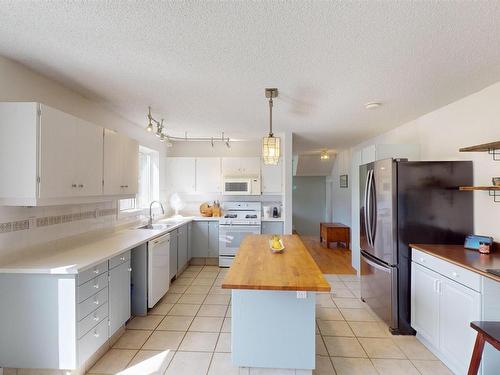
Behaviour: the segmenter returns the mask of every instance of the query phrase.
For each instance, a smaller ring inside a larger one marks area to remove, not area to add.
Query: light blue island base
[[[278,368],[312,370],[315,366],[315,292],[299,292],[305,294],[305,298],[297,298],[297,291],[269,291],[232,289],[232,361],[235,366],[246,367]]]

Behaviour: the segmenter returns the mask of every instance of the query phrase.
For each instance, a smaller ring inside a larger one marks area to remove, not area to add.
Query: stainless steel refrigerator
[[[447,161],[409,162],[405,160],[386,159],[360,166],[360,236],[361,258],[361,297],[372,309],[376,314],[388,324],[393,334],[416,334],[410,324],[411,249],[409,243],[420,243],[463,244],[466,235],[473,232],[473,197],[471,192],[458,191],[458,187],[472,185],[473,179],[472,161]]]

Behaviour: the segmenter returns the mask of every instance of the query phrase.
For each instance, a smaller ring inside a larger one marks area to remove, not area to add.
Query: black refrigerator
[[[411,253],[409,243],[436,244],[463,244],[466,235],[473,232],[473,196],[471,192],[458,191],[458,186],[469,186],[473,184],[473,167],[471,161],[434,161],[410,162],[403,160],[386,159],[360,166],[360,237],[361,259],[361,297],[381,319],[388,324],[393,334],[416,334],[410,324]]]

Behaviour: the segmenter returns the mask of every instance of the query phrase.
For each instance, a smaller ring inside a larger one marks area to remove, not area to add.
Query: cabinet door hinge
[[[111,326],[111,321],[112,320],[108,319],[108,326]]]
[[[40,175],[39,177],[38,175],[36,179],[37,183],[40,183],[41,181]]]
[[[41,116],[42,115],[42,111],[40,107],[37,111],[38,116]]]

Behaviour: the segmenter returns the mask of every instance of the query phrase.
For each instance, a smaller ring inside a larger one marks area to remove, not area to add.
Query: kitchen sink
[[[146,225],[136,228],[139,229],[144,229],[161,230],[165,230],[170,228],[175,225],[173,224],[163,224],[155,223],[157,224]]]

